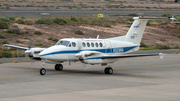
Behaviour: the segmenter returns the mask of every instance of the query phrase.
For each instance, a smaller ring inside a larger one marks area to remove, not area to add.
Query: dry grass
[[[23,20],[33,22],[33,23],[38,19],[34,18],[26,18]]]
[[[32,60],[29,59],[25,60],[25,62],[32,62],[30,61]]]
[[[13,63],[18,63],[18,60],[13,60]]]

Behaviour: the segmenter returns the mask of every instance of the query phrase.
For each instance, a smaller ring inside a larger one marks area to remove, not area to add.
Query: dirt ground
[[[55,44],[56,43],[51,40],[48,40],[49,37],[52,37],[54,39],[71,38],[96,38],[98,34],[102,39],[107,38],[120,36],[124,35],[128,32],[130,24],[119,24],[121,23],[112,24],[111,27],[106,27],[90,25],[83,25],[85,24],[79,25],[75,25],[77,26],[71,25],[59,25],[53,24],[51,25],[41,24],[25,25],[21,24],[13,23],[11,24],[17,26],[23,31],[25,31],[29,33],[15,36],[8,34],[4,34],[2,31],[4,30],[0,30],[0,33],[6,36],[9,44],[18,45],[27,47],[29,42],[33,42],[33,46],[43,47],[47,47],[51,46]],[[176,30],[179,29],[180,29],[180,24],[173,24],[169,23],[167,24],[162,24],[158,25],[155,27],[150,26],[146,26],[146,27],[142,40],[142,42],[149,46],[164,45],[168,45],[172,46],[176,45],[180,45],[180,38],[177,37],[177,35],[180,35],[180,30]],[[83,35],[78,35],[73,32],[79,30],[83,32],[85,34]],[[43,33],[42,35],[37,35],[33,33],[35,31],[39,31]],[[2,44],[0,48],[4,48]],[[43,44],[39,46],[38,45],[39,43]],[[5,40],[6,39],[1,39],[1,41]]]

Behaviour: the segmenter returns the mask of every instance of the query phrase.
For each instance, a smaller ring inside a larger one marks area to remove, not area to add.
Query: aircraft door
[[[105,40],[104,43],[105,41],[105,53],[111,54],[112,50],[111,44],[109,40]]]

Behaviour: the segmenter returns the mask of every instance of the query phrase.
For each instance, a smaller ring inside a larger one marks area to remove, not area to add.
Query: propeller
[[[160,59],[163,59],[163,55],[165,55],[163,53],[159,53],[160,57]]]

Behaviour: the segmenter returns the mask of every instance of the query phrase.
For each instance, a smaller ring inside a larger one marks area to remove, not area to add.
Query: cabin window
[[[88,47],[90,47],[90,43],[88,41],[87,46]]]
[[[102,45],[104,44],[100,43],[100,47],[104,46]]]
[[[86,47],[86,44],[84,42],[82,43],[83,47]]]
[[[94,47],[94,43],[92,41],[91,46]]]
[[[96,47],[98,47],[98,43],[95,43]]]
[[[76,47],[76,43],[74,42],[72,42],[72,46],[75,47]]]
[[[68,41],[60,40],[54,45],[60,45],[69,46],[67,45],[71,42]]]

